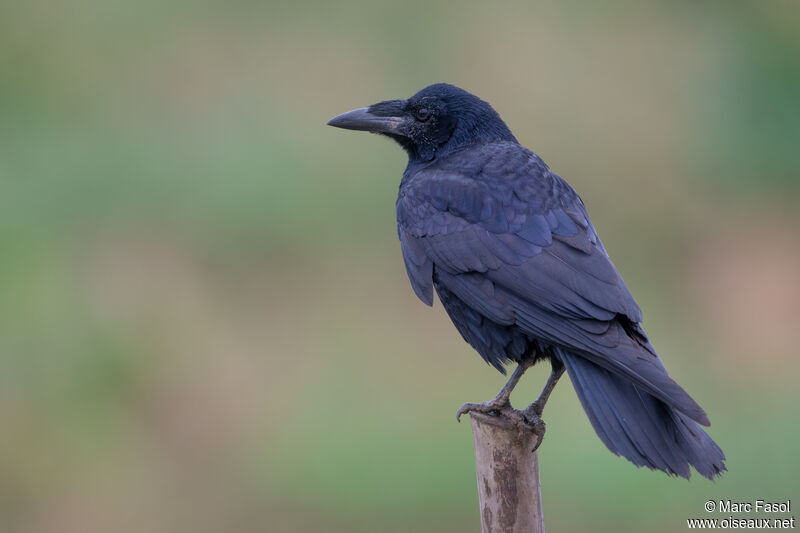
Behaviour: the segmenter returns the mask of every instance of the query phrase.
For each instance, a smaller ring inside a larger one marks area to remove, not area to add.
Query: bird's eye
[[[428,108],[422,107],[423,108],[419,108],[416,112],[416,117],[419,121],[424,122],[428,120],[430,118],[431,114]]]

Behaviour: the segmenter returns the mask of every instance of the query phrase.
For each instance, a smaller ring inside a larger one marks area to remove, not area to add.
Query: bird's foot
[[[460,421],[460,417],[465,414],[472,412],[477,412],[488,415],[493,413],[500,414],[513,409],[508,398],[495,397],[491,400],[480,403],[465,403],[457,410],[457,421]]]
[[[524,425],[541,438],[543,438],[546,427],[544,422],[541,417],[541,409],[534,407],[535,402],[522,411],[517,411],[524,422]]]
[[[528,418],[540,418],[543,412],[544,406],[544,402],[540,402],[540,400],[536,400],[523,410],[524,415]]]
[[[536,400],[523,410],[520,413],[525,422],[532,430],[536,434],[541,438],[544,436],[545,428],[545,424],[541,417],[545,402],[541,402],[540,400]]]
[[[545,432],[545,423],[535,409],[527,408],[524,410],[520,410],[513,408],[508,399],[498,398],[492,400],[480,403],[466,403],[459,408],[456,419],[460,421],[461,415],[474,412],[501,417],[509,421],[520,431],[529,431],[539,436],[539,443]]]

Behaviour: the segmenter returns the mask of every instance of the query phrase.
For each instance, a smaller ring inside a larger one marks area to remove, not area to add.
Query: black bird
[[[432,306],[434,289],[460,334],[487,362],[504,374],[504,365],[512,361],[519,365],[495,399],[481,404],[467,404],[458,411],[494,412],[509,407],[509,394],[527,368],[539,360],[549,359],[553,370],[541,395],[525,412],[539,416],[552,389],[565,369],[598,436],[612,452],[638,465],[689,478],[690,465],[709,480],[726,470],[723,452],[698,424],[711,425],[704,410],[670,377],[640,324],[643,315],[605,250],[578,194],[534,153],[520,145],[504,122],[488,103],[454,85],[438,84],[425,88],[407,100],[389,100],[339,115],[328,122],[330,126],[385,134],[400,144],[410,157],[400,184],[396,207],[399,237],[406,269],[416,296]]]

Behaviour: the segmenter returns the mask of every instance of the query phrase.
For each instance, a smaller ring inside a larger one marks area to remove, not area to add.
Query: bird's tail
[[[558,354],[565,366],[582,405],[599,437],[613,453],[623,456],[636,465],[661,470],[669,474],[690,478],[690,464],[702,475],[710,479],[726,470],[724,453],[696,422],[645,392],[629,381],[579,356],[559,349]]]

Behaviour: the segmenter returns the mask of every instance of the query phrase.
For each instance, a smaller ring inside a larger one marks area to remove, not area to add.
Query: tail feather
[[[579,398],[598,436],[613,453],[623,456],[636,465],[661,470],[670,474],[690,478],[690,464],[702,475],[710,479],[726,470],[723,452],[695,421],[646,392],[629,381],[577,355],[558,349],[557,354],[564,364]]]

